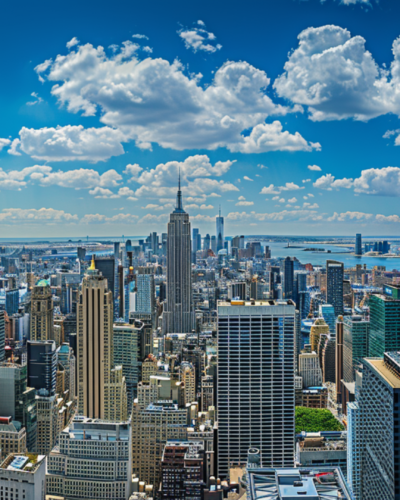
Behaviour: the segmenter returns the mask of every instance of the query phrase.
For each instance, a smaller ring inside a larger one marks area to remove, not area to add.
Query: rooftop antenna
[[[219,205],[219,217],[221,217],[221,205]]]

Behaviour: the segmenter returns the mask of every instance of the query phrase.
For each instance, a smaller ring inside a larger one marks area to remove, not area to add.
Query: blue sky
[[[204,234],[215,230],[215,217],[221,204],[227,234],[353,235],[357,230],[366,235],[398,235],[400,226],[398,200],[400,193],[400,29],[398,23],[400,5],[394,0],[320,0],[157,2],[69,2],[67,7],[44,1],[39,6],[28,2],[3,6],[2,55],[0,146],[0,223],[2,237],[29,236],[143,235],[150,231],[164,231],[175,198],[177,170],[182,171],[184,202],[193,224]]]

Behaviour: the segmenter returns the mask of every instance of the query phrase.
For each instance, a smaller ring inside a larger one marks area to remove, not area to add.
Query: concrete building
[[[45,485],[46,463],[46,457],[43,455],[30,454],[29,456],[11,453],[0,465],[0,496],[1,500],[8,500],[12,499],[17,500],[45,500],[46,489]]]
[[[4,362],[5,360],[5,311],[3,310],[1,311],[0,312],[0,364]]]
[[[303,353],[299,355],[299,374],[303,380],[303,387],[314,387],[322,385],[322,372],[319,361],[318,355],[314,352],[310,353]]]
[[[37,433],[36,452],[45,455],[49,453],[55,445],[64,422],[62,410],[64,400],[56,395],[51,396],[41,395],[39,390],[39,394],[36,395],[37,419]]]
[[[197,401],[196,392],[196,381],[195,368],[191,363],[183,362],[180,367],[180,379],[182,383],[183,381],[184,387],[184,405],[189,404]]]
[[[114,369],[113,344],[113,299],[112,294],[107,287],[107,280],[95,269],[94,259],[83,280],[77,305],[78,325],[78,411],[80,415],[114,421],[123,421],[127,419],[127,399],[125,379],[122,375],[122,367]]]
[[[131,427],[128,421],[118,423],[80,417],[76,417],[70,425],[61,432],[58,445],[49,454],[46,478],[47,494],[69,499],[94,500],[128,500],[132,492],[132,458]]]
[[[162,324],[163,328],[163,333],[190,333],[194,329],[195,321],[192,292],[191,277],[191,232],[190,228],[189,215],[184,211],[182,201],[182,193],[180,189],[180,178],[179,183],[176,208],[170,215],[170,221],[168,225],[167,268],[167,299],[164,305],[163,318]]]
[[[11,417],[0,417],[0,458],[2,459],[6,458],[10,454],[15,453],[17,454],[26,452],[26,429],[18,421],[13,421]]]
[[[71,401],[76,397],[76,359],[74,355],[73,350],[67,343],[63,343],[57,350],[58,363],[62,365],[65,371],[65,390],[68,390]]]
[[[328,404],[328,391],[326,387],[310,387],[302,391],[302,406],[310,408],[327,408]]]
[[[204,454],[204,443],[200,441],[168,441],[165,445],[161,462],[160,498],[164,500],[203,500],[205,459]]]
[[[140,376],[140,370],[141,360],[139,359],[140,349],[140,340],[141,330],[134,325],[127,323],[115,323],[113,329],[113,362],[115,366],[122,366],[122,370],[126,383],[128,399],[128,410],[130,414],[133,401],[137,393],[137,386]]]
[[[348,483],[356,499],[357,500],[362,500],[361,493],[361,466],[362,462],[361,457],[362,450],[361,417],[360,407],[357,401],[347,403],[347,427],[348,431],[347,450],[347,473]]]
[[[310,333],[310,339],[311,351],[318,352],[318,347],[321,335],[329,335],[329,327],[325,322],[324,318],[317,318],[311,328]]]
[[[312,433],[302,432],[300,437],[296,441],[296,461],[299,467],[314,467],[321,466],[340,467],[345,477],[347,477],[347,436],[346,432],[336,431],[327,432],[321,431],[322,432]]]
[[[218,380],[217,384],[218,436],[218,474],[222,477],[228,476],[230,464],[245,461],[249,447],[256,447],[261,450],[262,464],[267,465],[294,465],[294,405],[295,401],[294,374],[295,307],[293,301],[236,301],[226,302],[220,301],[217,308],[218,316]]]
[[[186,409],[181,409],[170,401],[158,401],[157,403],[148,405],[144,410],[138,404],[134,404],[132,415],[132,439],[133,461],[133,473],[138,476],[140,480],[152,485],[157,489],[160,481],[159,468],[163,453],[165,444],[170,440],[187,440],[188,413]]]
[[[54,338],[53,331],[53,302],[51,289],[47,280],[39,280],[33,288],[31,294],[31,310],[30,333],[30,340],[36,341],[37,340],[51,340]]]
[[[50,396],[54,396],[56,391],[56,381],[57,361],[56,344],[54,340],[43,340],[39,341],[27,341],[27,348],[28,382],[28,387],[32,387],[36,390],[42,390],[42,393]]]

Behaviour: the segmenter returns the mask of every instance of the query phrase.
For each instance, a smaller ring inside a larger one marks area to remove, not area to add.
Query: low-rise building
[[[4,458],[10,454],[15,453],[26,453],[26,430],[20,423],[16,421],[12,421],[12,417],[0,417],[0,458]]]
[[[327,408],[328,402],[328,391],[326,387],[311,387],[302,391],[302,406],[310,408]]]
[[[321,431],[323,432],[311,433],[302,432],[297,438],[296,449],[296,462],[298,466],[305,467],[327,466],[336,467],[340,467],[345,477],[347,477],[347,433],[339,431]]]

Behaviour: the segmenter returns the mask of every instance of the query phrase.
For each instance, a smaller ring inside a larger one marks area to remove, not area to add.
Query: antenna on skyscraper
[[[221,217],[221,205],[219,205],[219,217]]]

